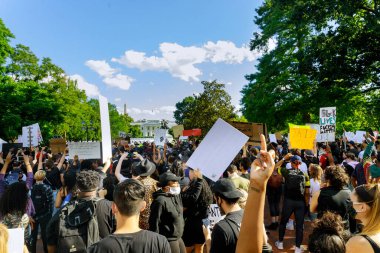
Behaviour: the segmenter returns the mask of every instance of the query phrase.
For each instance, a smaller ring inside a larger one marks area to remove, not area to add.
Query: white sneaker
[[[291,222],[289,221],[286,225],[286,229],[289,230],[294,230],[294,224],[292,220]]]
[[[275,245],[278,249],[283,250],[284,249],[283,244],[283,242],[277,241],[276,240]]]
[[[300,247],[295,247],[295,253],[302,253],[303,251],[304,250]]]

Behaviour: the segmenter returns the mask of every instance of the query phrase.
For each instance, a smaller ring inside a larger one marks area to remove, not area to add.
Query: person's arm
[[[318,204],[318,200],[320,193],[320,191],[314,193],[313,194],[310,204],[310,212],[316,213],[317,211]]]
[[[57,193],[55,201],[55,208],[60,208],[62,204],[64,197],[65,199],[64,192],[64,187],[62,187]]]
[[[122,175],[121,174],[121,168],[123,160],[128,156],[128,153],[126,152],[124,153],[123,153],[119,160],[115,170],[115,175],[119,182],[123,182],[126,178]]]
[[[264,243],[264,233],[265,233],[263,225],[264,221],[264,211],[266,187],[267,182],[273,171],[275,166],[273,158],[274,152],[267,152],[266,140],[264,135],[260,135],[261,143],[260,159],[256,159],[251,165],[250,180],[251,182],[245,209],[243,217],[237,245],[236,249],[236,253],[245,253],[249,252],[256,253],[262,252],[262,248]],[[255,234],[251,232],[255,230]]]
[[[0,172],[0,174],[5,175],[8,167],[11,162],[12,156],[11,152],[9,152],[6,157],[5,162]]]
[[[202,225],[203,232],[205,240],[205,248],[204,253],[210,253],[211,245],[211,233],[210,228],[205,226],[206,225]]]
[[[23,157],[27,172],[26,185],[28,189],[32,189],[31,188],[33,185],[33,169],[30,163],[29,156],[24,154],[23,150],[21,153]]]
[[[3,152],[0,152],[0,164],[4,164],[3,156]]]
[[[43,167],[43,161],[42,163],[43,157],[43,153],[45,149],[45,147],[42,147],[38,161],[38,166],[37,170],[41,170]]]
[[[109,159],[107,159],[106,164],[105,162],[103,169],[102,167],[102,172],[105,173],[106,173],[110,166],[111,165],[112,157],[109,157]]]
[[[65,160],[66,153],[66,149],[63,153],[57,166],[57,167],[60,171],[62,167]]]
[[[275,164],[275,169],[282,167],[282,166],[284,163],[284,162],[289,160],[293,155],[290,153],[287,154],[280,160]]]
[[[247,144],[248,146],[247,142],[243,147],[242,149],[243,151],[242,158],[248,157],[247,156]]]
[[[334,158],[333,158],[330,146],[327,144],[326,147],[326,153],[329,164],[329,166],[333,166],[335,165]]]

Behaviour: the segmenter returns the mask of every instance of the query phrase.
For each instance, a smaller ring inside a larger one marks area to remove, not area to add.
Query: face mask
[[[175,195],[179,195],[181,191],[180,186],[176,186],[178,187],[170,187],[169,192],[170,194]]]

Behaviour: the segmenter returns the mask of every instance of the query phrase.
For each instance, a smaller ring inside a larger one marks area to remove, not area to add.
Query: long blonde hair
[[[319,182],[321,182],[323,171],[321,167],[319,165],[315,164],[310,164],[310,178],[312,178],[318,181]]]
[[[367,184],[368,185],[363,185],[355,188],[355,192],[360,202],[364,202],[370,207],[370,211],[366,214],[368,220],[367,224],[363,227],[362,234],[369,235],[374,235],[380,233],[380,184],[375,184],[371,185]]]
[[[6,226],[0,223],[0,253],[8,253],[8,231]]]

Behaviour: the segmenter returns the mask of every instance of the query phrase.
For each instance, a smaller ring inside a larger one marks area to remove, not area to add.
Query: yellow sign
[[[294,125],[296,124],[289,123],[289,128],[300,128],[309,129],[312,128],[308,125]]]
[[[184,129],[184,126],[182,125],[177,125],[172,127],[173,131],[174,138],[179,138],[177,137],[182,136],[182,133]]]
[[[314,145],[316,138],[317,134],[317,130],[304,128],[291,127],[289,133],[290,144],[292,149],[305,149],[312,150],[314,149]]]

